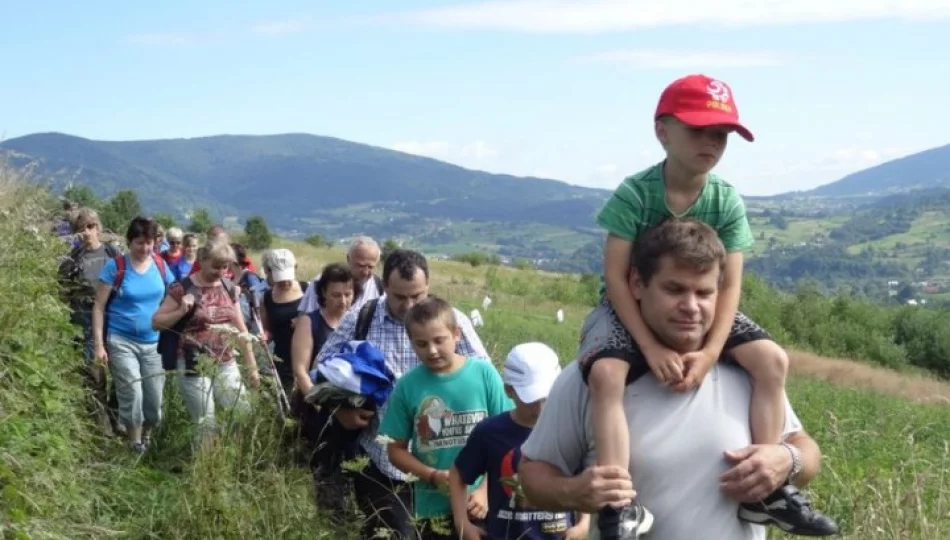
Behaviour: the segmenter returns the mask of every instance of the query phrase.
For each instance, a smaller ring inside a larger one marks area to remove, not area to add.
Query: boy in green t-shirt
[[[514,405],[506,395],[500,374],[487,359],[463,357],[455,353],[457,343],[461,337],[454,310],[446,301],[431,296],[412,307],[406,315],[405,328],[421,363],[399,379],[388,402],[379,431],[381,436],[389,439],[388,454],[391,463],[398,469],[419,479],[413,488],[415,516],[420,519],[421,538],[426,539],[459,538],[454,528],[448,489],[449,471],[472,430],[483,419],[511,409]],[[487,514],[487,485],[483,482],[470,494],[469,509],[473,520],[480,521]]]
[[[737,310],[741,291],[744,250],[754,243],[742,200],[734,187],[710,172],[723,156],[729,133],[736,132],[751,143],[754,135],[740,123],[733,93],[726,83],[703,75],[690,75],[672,82],[662,93],[655,114],[655,132],[666,153],[666,160],[624,180],[600,211],[596,222],[606,230],[603,301],[584,321],[579,354],[581,368],[591,392],[593,426],[598,464],[629,467],[629,434],[622,404],[625,385],[650,371],[674,391],[683,392],[699,387],[712,364],[723,355],[746,369],[754,383],[750,411],[751,436],[753,444],[781,444],[784,421],[785,385],[789,359],[767,332]],[[633,244],[643,232],[669,218],[697,218],[716,229],[728,253],[714,318],[707,322],[684,291],[677,321],[681,336],[664,336],[667,341],[708,333],[702,350],[681,355],[659,341],[646,327],[629,286]],[[794,466],[786,483],[760,503],[740,505],[739,518],[753,523],[774,523],[788,532],[818,536],[837,534],[837,527],[831,519],[814,511],[790,482],[800,459],[789,446]],[[598,516],[598,526],[603,540],[634,538],[648,531],[653,516],[636,501],[628,508],[605,507]]]

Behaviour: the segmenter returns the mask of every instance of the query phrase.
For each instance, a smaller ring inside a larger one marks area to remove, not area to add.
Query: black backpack
[[[192,293],[195,297],[195,302],[191,309],[171,328],[160,331],[159,340],[157,348],[161,358],[163,368],[167,371],[177,370],[178,352],[181,335],[200,304],[201,296],[200,288],[194,286],[193,279],[189,276],[182,279],[181,283],[185,294]],[[185,359],[186,376],[194,375],[193,370],[195,366],[195,350],[190,353],[186,350]],[[222,278],[221,282],[226,293],[234,300],[234,284],[228,278]]]
[[[359,341],[365,340],[371,325],[372,319],[379,301],[379,297],[369,301],[361,307],[357,320],[353,339]]]

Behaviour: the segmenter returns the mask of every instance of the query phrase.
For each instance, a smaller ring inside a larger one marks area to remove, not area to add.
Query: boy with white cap
[[[537,540],[586,538],[589,516],[583,513],[577,523],[570,512],[546,512],[532,508],[520,489],[517,472],[521,454],[520,447],[527,438],[536,422],[550,390],[561,369],[557,354],[546,344],[535,342],[518,344],[508,354],[502,372],[506,395],[515,403],[514,409],[485,419],[475,427],[457,458],[450,472],[450,489],[456,528],[466,538],[482,538],[487,532],[487,538]],[[488,511],[483,532],[469,521],[467,489],[486,473],[488,484]]]

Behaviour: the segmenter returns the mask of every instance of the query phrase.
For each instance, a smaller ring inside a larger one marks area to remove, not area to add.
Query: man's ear
[[[632,294],[637,301],[641,300],[646,285],[641,281],[639,273],[635,270],[631,270],[629,274],[628,284]]]

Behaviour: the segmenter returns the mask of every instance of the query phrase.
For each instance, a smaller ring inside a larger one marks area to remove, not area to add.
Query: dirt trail
[[[870,389],[916,401],[950,404],[950,383],[919,375],[899,373],[891,370],[852,360],[823,357],[806,352],[789,351],[791,373],[814,379],[825,380],[841,386]]]

